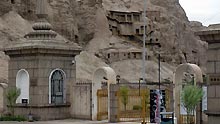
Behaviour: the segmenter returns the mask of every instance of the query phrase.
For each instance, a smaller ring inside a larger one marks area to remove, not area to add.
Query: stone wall
[[[77,84],[73,86],[73,90],[71,92],[73,95],[73,97],[71,109],[71,113],[72,117],[76,118],[85,119],[91,119],[92,107],[92,101],[91,103],[92,97],[91,99],[92,93],[91,95],[92,91],[92,83],[86,83],[81,82],[77,83]]]
[[[33,116],[35,120],[53,120],[62,119],[66,119],[70,118],[70,109],[69,111],[70,105],[57,105],[49,106],[51,105],[45,106],[28,106],[22,105],[20,106],[16,106],[15,109],[15,115],[20,115],[26,117],[27,117],[27,115],[31,113]]]

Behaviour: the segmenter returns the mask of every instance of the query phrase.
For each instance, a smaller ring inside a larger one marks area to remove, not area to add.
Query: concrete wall
[[[117,98],[116,94],[120,87],[118,86],[120,85],[115,84],[111,84],[109,90],[110,88],[110,96],[109,94],[110,98],[110,122],[114,123],[112,122],[118,122],[118,117],[117,119],[119,107],[118,102],[118,96]]]
[[[72,105],[71,108],[71,114],[73,118],[87,119],[91,119],[91,110],[92,106],[91,104],[93,103],[91,103],[92,84],[90,83],[85,84],[81,83],[77,83],[77,84],[73,86],[73,90],[71,92],[73,95],[73,100],[71,101]]]
[[[49,106],[34,106],[30,107],[29,105],[29,107],[21,106],[16,106],[15,111],[15,115],[20,115],[26,117],[29,113],[33,114],[34,119],[39,120],[50,120],[65,119],[70,118],[69,110],[70,106],[71,105],[63,105],[51,106],[47,105]]]
[[[0,86],[0,116],[1,114],[4,110],[4,98],[3,100],[4,96],[3,97],[4,93],[4,88]]]
[[[209,116],[208,119],[208,123],[206,124],[218,124],[220,122],[220,118],[217,116]]]

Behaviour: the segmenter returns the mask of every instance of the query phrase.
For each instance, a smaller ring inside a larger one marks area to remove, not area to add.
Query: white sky
[[[220,23],[220,0],[179,0],[179,1],[181,5],[184,9],[190,21],[199,21],[203,23],[203,25],[208,26],[209,24],[213,24]]]

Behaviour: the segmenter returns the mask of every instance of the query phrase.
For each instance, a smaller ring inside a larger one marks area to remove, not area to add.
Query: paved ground
[[[70,120],[64,120],[48,121],[44,121],[28,122],[0,122],[0,124],[116,124],[114,123],[109,123],[106,121],[96,121],[80,120],[72,119]],[[141,124],[137,122],[119,122],[121,123],[117,123],[120,124]]]

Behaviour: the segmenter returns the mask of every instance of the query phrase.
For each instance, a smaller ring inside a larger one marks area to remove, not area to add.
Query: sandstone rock
[[[0,5],[0,16],[4,15],[4,14],[9,12],[10,10],[11,12],[12,7],[9,1],[7,0],[1,0],[0,3],[1,7]]]
[[[140,60],[122,60],[124,61],[115,62],[111,64],[111,67],[115,70],[116,74],[120,75],[121,79],[128,80],[126,81],[133,82],[138,82],[139,78],[142,78],[142,61]],[[147,81],[152,82],[158,82],[158,62],[154,61],[147,61],[146,64],[146,73],[145,77],[147,78]],[[173,77],[173,72],[175,68],[175,66],[172,66],[166,63],[161,63],[161,81],[168,80],[172,81]]]
[[[49,2],[48,7],[49,21],[53,26],[55,31],[56,31],[63,36],[68,39],[67,42],[75,42],[81,45],[89,53],[81,53],[81,55],[76,57],[76,61],[79,61],[77,67],[77,78],[91,80],[91,76],[95,68],[102,65],[107,66],[102,60],[95,57],[95,53],[99,55],[101,50],[112,47],[112,43],[119,48],[124,49],[128,47],[141,49],[142,45],[134,41],[126,40],[119,36],[113,36],[111,32],[107,29],[109,28],[106,10],[123,11],[143,11],[143,0],[48,0]],[[155,34],[153,37],[157,37],[162,46],[161,50],[162,52],[161,56],[167,60],[162,65],[162,79],[171,78],[173,69],[177,64],[187,62],[197,63],[205,70],[206,59],[205,54],[206,54],[207,44],[199,40],[194,36],[193,31],[198,30],[195,28],[201,24],[189,22],[184,11],[177,0],[147,0],[147,10],[155,10],[160,11],[160,21],[150,20],[156,25]],[[0,2],[1,8],[0,15],[5,15],[0,17],[0,35],[1,39],[0,44],[2,45],[9,44],[13,41],[26,40],[22,37],[31,30],[31,22],[37,18],[34,13],[35,11],[35,1],[28,0],[26,2],[18,0],[13,4],[5,0]],[[118,74],[122,75],[122,78],[126,80],[136,81],[140,76],[139,72],[141,72],[141,60],[132,60],[130,61],[126,60],[113,63],[110,65],[115,69]],[[157,60],[154,61],[149,61],[147,65],[152,65],[152,69],[147,66],[147,76],[149,81],[157,81]],[[149,52],[159,51],[155,49],[148,49]],[[87,60],[92,60],[92,62],[88,64]],[[135,76],[131,74],[138,72]],[[21,16],[15,13],[18,12]],[[8,12],[12,10],[15,12]]]
[[[107,64],[103,62],[103,61],[92,54],[89,53],[85,51],[83,52],[81,52],[79,56],[78,54],[75,59],[76,63],[76,78],[77,82],[84,81],[90,81],[92,80],[92,76],[96,69],[103,66],[108,66]]]

